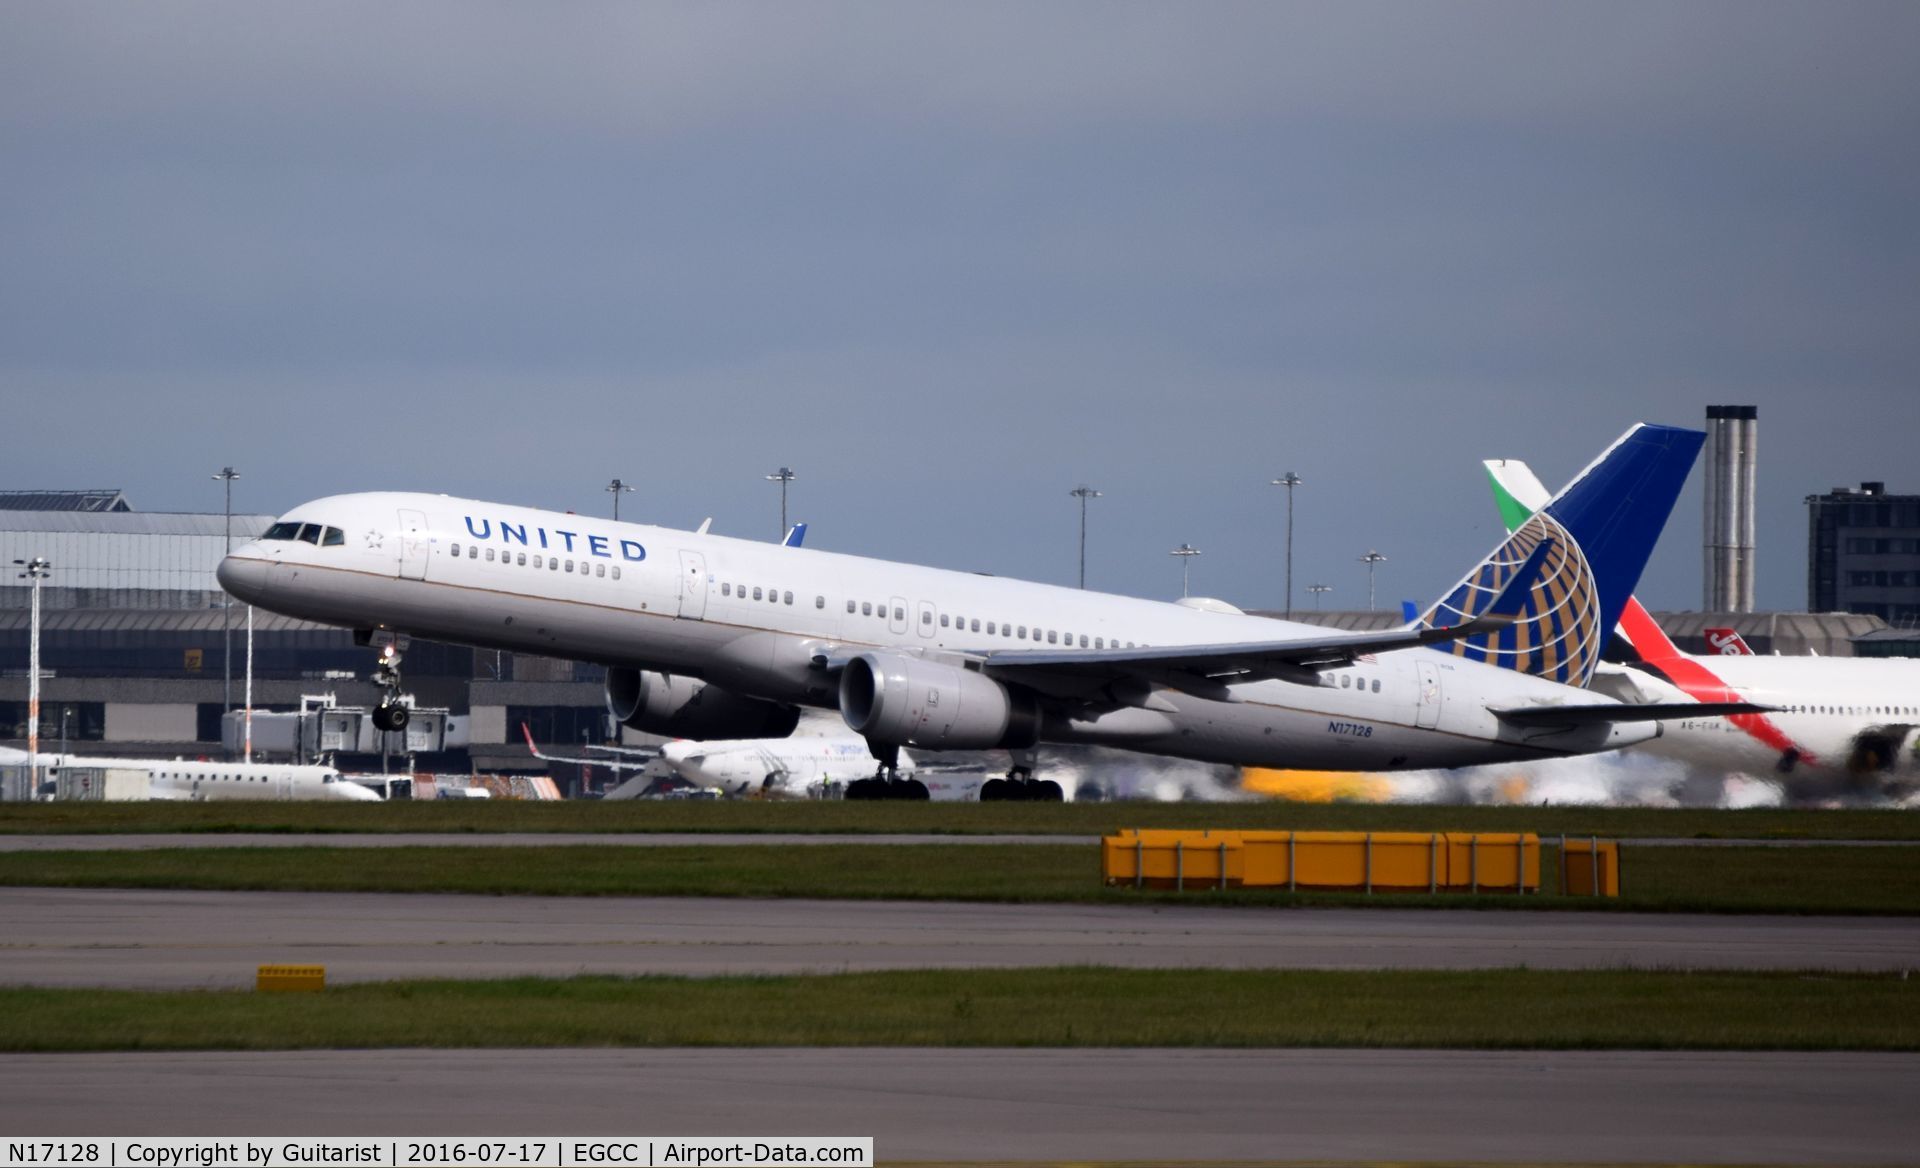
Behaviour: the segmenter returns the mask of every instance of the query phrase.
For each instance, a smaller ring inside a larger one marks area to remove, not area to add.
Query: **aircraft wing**
[[[1555,541],[1543,539],[1489,607],[1473,619],[1454,626],[1430,628],[1407,626],[1374,632],[1337,633],[1261,641],[1094,650],[991,650],[982,656],[985,672],[1005,677],[1029,671],[1062,671],[1070,673],[1146,677],[1184,688],[1169,675],[1185,675],[1214,682],[1278,678],[1304,684],[1317,684],[1317,670],[1349,664],[1362,655],[1446,642],[1501,629],[1515,622]]]
[[[538,747],[527,723],[522,722],[522,732],[533,757],[545,761],[555,761],[577,765],[601,767],[616,771],[644,769],[651,756],[645,761],[626,761],[618,758],[596,757],[572,757],[545,753]],[[629,753],[627,748],[608,748],[619,749],[622,754]]]
[[[1606,722],[1612,723],[1650,721],[1695,717],[1715,717],[1774,712],[1778,708],[1745,702],[1672,702],[1639,704],[1621,703],[1566,705],[1548,705],[1492,710],[1493,714],[1504,721],[1523,726],[1566,726]]]

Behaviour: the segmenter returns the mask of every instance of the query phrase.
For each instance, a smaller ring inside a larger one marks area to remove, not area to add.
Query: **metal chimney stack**
[[[1757,443],[1757,406],[1707,406],[1706,481],[1703,536],[1705,558],[1703,610],[1710,612],[1752,612],[1754,605],[1754,564]]]

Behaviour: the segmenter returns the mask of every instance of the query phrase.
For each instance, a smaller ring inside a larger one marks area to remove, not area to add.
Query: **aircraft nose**
[[[216,569],[216,577],[222,588],[233,597],[248,603],[258,603],[267,593],[269,565],[261,560],[245,557],[230,555],[222,560]]]

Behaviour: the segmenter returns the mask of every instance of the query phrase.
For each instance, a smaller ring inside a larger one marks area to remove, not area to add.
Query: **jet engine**
[[[698,680],[656,672],[617,667],[608,669],[605,690],[608,710],[616,720],[636,730],[667,736],[702,740],[787,737],[798,724],[799,709],[738,694]]]
[[[936,749],[979,749],[1032,746],[1037,742],[1040,720],[1037,703],[1031,695],[1017,693],[991,678],[956,666],[893,653],[868,652],[852,658],[841,672],[839,701],[841,713],[850,728],[876,742]]]

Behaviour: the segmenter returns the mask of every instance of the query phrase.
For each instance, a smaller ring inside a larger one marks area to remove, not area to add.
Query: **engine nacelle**
[[[1040,721],[1037,703],[1030,695],[1016,694],[997,681],[964,668],[894,653],[868,652],[855,657],[841,670],[840,707],[844,720],[855,731],[877,742],[934,749],[979,749],[1032,746],[1037,742]]]
[[[604,689],[608,710],[617,721],[634,729],[660,735],[701,740],[787,737],[798,724],[799,709],[744,696],[704,682],[674,675],[623,668],[609,668]]]

